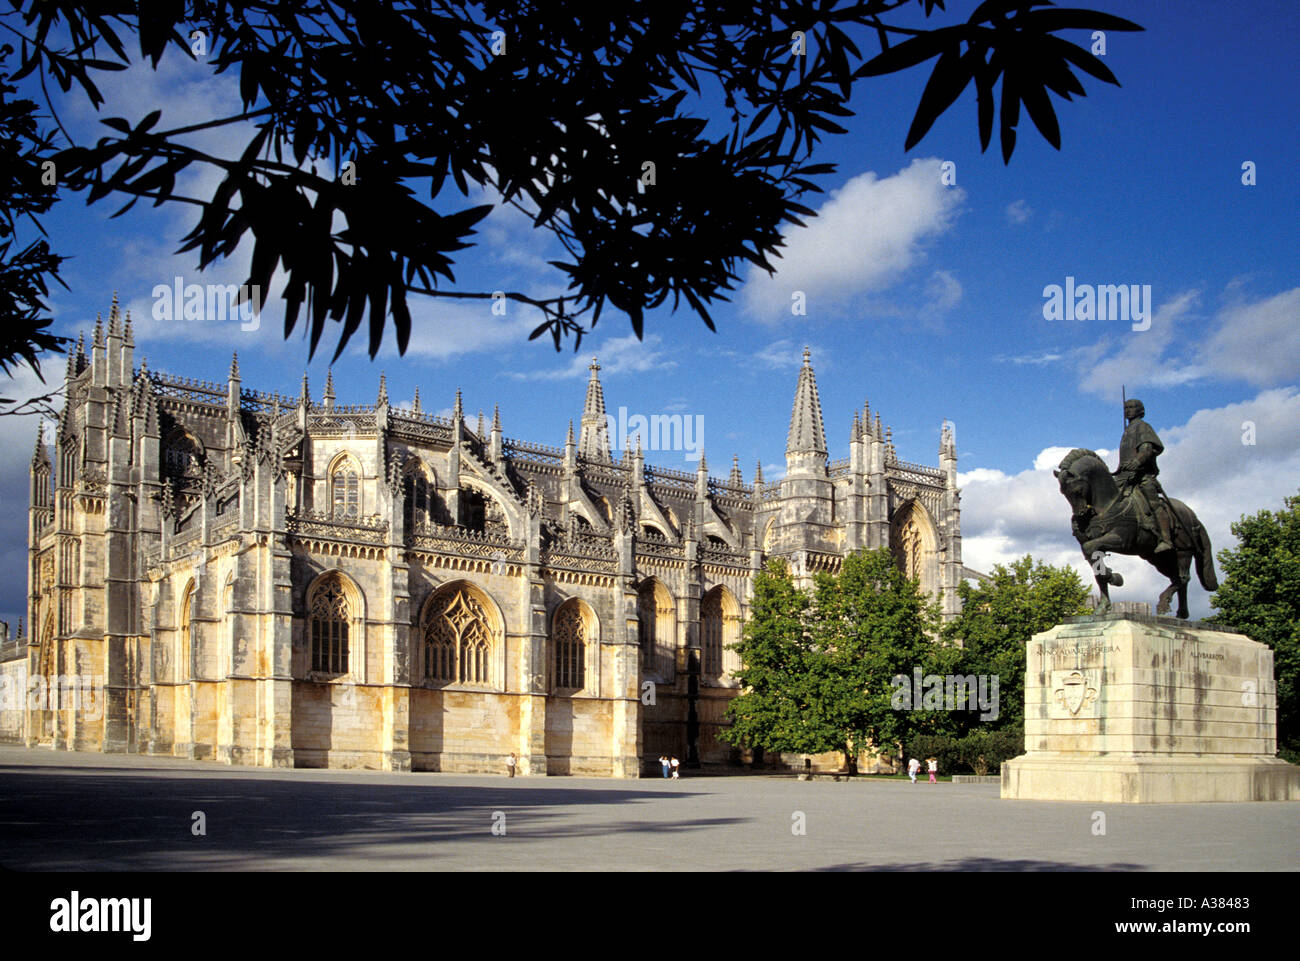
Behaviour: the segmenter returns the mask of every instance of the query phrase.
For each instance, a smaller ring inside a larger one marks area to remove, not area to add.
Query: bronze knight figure
[[[1151,563],[1171,584],[1161,593],[1156,612],[1167,614],[1174,592],[1179,596],[1178,618],[1188,618],[1187,591],[1193,560],[1199,581],[1208,592],[1218,588],[1209,538],[1195,514],[1183,502],[1166,498],[1157,479],[1157,457],[1165,450],[1155,431],[1143,420],[1145,408],[1140,400],[1130,399],[1125,402],[1126,428],[1121,441],[1119,469],[1112,474],[1095,452],[1085,449],[1071,450],[1054,473],[1073,511],[1072,529],[1094,571],[1102,600],[1099,610],[1109,609],[1109,586],[1122,586],[1123,578],[1105,565],[1106,552],[1135,555]]]

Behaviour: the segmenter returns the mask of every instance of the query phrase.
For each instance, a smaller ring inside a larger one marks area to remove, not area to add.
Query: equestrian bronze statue
[[[1168,614],[1173,593],[1179,594],[1178,618],[1188,618],[1187,591],[1192,561],[1201,585],[1210,592],[1218,589],[1209,537],[1193,511],[1180,501],[1167,498],[1158,481],[1157,459],[1164,448],[1154,430],[1144,420],[1144,404],[1131,398],[1125,402],[1126,426],[1121,443],[1119,469],[1113,474],[1095,452],[1085,449],[1071,450],[1054,473],[1073,511],[1072,530],[1093,570],[1102,598],[1101,612],[1110,609],[1109,586],[1123,586],[1122,576],[1106,567],[1105,553],[1136,555],[1154,566],[1171,584],[1159,596],[1157,614]]]

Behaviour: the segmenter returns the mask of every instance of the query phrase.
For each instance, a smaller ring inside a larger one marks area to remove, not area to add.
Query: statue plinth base
[[[1067,801],[1148,803],[1279,800],[1300,800],[1300,768],[1276,758],[1276,698],[1272,651],[1264,645],[1222,628],[1164,617],[1111,614],[1074,618],[1033,638],[1028,646],[1025,694],[1026,754],[1002,764],[1002,798]]]

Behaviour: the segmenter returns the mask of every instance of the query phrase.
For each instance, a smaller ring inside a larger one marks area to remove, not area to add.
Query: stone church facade
[[[739,759],[719,736],[727,701],[736,694],[734,644],[747,614],[753,577],[768,557],[784,556],[805,584],[855,549],[890,545],[901,565],[954,616],[962,570],[955,440],[945,424],[936,468],[900,461],[877,413],[853,412],[849,458],[830,462],[814,372],[807,350],[798,377],[787,440],[787,473],[779,483],[745,482],[735,461],[727,478],[666,469],[647,464],[639,444],[620,459],[612,454],[599,366],[593,361],[578,432],[556,447],[507,438],[498,417],[466,421],[458,392],[451,418],[391,405],[382,375],[374,404],[337,404],[331,378],[314,399],[305,376],[297,398],[246,389],[234,360],[225,384],[193,381],[136,366],[129,318],[120,318],[115,299],[108,323],[69,354],[65,408],[50,447],[40,438],[31,465],[27,634],[2,666],[9,680],[48,695],[8,714],[0,735],[32,745],[99,751],[152,753],[253,765],[502,772],[512,751],[523,773],[632,776],[656,770],[662,752],[707,765]]]

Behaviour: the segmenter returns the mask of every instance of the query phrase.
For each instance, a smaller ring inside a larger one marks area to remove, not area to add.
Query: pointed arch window
[[[194,621],[194,608],[197,603],[198,584],[192,579],[185,588],[182,601],[179,628],[179,650],[176,666],[177,681],[188,681],[192,675],[193,652],[196,645],[197,626]]]
[[[578,602],[569,600],[558,611],[555,618],[553,633],[554,667],[554,685],[557,689],[570,690],[582,690],[586,684],[585,666],[588,637],[590,630],[588,622]]]
[[[313,593],[309,602],[308,616],[310,637],[311,669],[315,672],[330,674],[343,674],[349,671],[349,630],[352,613],[344,585],[337,576],[331,576],[319,583]]]
[[[738,657],[730,648],[738,642],[740,634],[740,619],[739,608],[730,592],[722,585],[707,593],[701,601],[701,619],[702,673],[705,678],[714,681],[721,681],[738,668]]]
[[[645,582],[638,591],[638,635],[643,670],[666,681],[675,674],[674,613],[673,601],[667,590],[657,581],[652,579]]]
[[[338,519],[358,519],[361,513],[360,492],[360,472],[356,462],[349,458],[338,461],[331,474],[332,508],[332,516]]]
[[[495,634],[489,614],[481,600],[464,586],[435,596],[426,610],[421,631],[424,643],[424,674],[427,681],[450,683],[490,684],[492,677],[491,665]]]
[[[427,523],[432,519],[430,482],[421,471],[413,471],[404,477],[405,525],[407,530],[413,530],[417,525]]]

